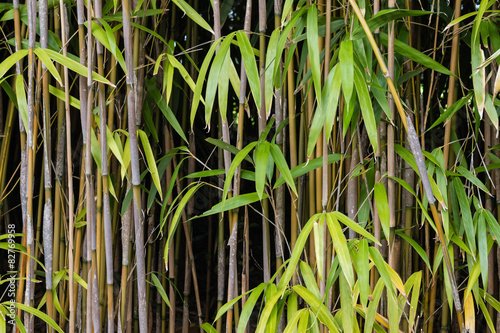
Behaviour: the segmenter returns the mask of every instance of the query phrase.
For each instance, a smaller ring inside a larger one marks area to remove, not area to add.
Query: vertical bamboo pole
[[[52,296],[52,278],[53,272],[52,268],[53,252],[53,215],[52,206],[51,147],[50,109],[49,98],[49,74],[45,65],[42,62],[42,77],[43,101],[42,106],[43,114],[44,160],[43,164],[44,174],[44,178],[45,200],[43,218],[43,232],[46,275],[47,313],[54,320]],[[48,45],[48,5],[46,0],[40,0],[39,5],[40,44],[42,49],[46,49]]]
[[[35,103],[34,96],[35,84],[34,80],[35,60],[34,53],[36,33],[35,29],[36,25],[37,7],[36,0],[27,0],[28,24],[29,33],[28,48],[29,51],[28,56],[28,123],[27,135],[28,141],[28,149],[27,172],[28,177],[27,188],[27,211],[25,224],[27,257],[26,268],[26,284],[24,305],[32,306],[32,298],[34,286],[32,280],[34,275],[33,272],[34,261],[31,257],[34,248],[33,239],[33,195],[34,173],[34,143],[36,140],[34,133],[35,122],[34,115],[34,107]],[[33,322],[33,316],[25,311],[24,320],[24,324],[27,332],[30,333],[34,331]]]

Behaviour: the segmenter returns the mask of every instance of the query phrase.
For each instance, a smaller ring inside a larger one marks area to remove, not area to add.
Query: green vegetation
[[[497,1],[402,1],[262,0],[82,1],[17,0],[0,4],[1,41],[0,58],[0,258],[0,332],[192,332],[373,332],[500,331],[500,140],[498,134],[500,102],[500,12]]]

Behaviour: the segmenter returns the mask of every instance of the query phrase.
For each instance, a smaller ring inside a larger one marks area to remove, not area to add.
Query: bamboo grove
[[[342,0],[171,0],[75,0],[15,0],[0,4],[1,49],[0,140],[0,332],[304,332],[437,332],[500,332],[500,140],[498,134],[500,102],[500,33],[498,1]]]

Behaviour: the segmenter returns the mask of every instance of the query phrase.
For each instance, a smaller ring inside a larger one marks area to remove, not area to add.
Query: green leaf
[[[331,332],[339,332],[335,324],[334,319],[327,307],[322,303],[321,299],[315,296],[311,291],[300,285],[296,285],[292,287],[295,292],[312,308],[313,312],[317,315],[320,322],[327,326],[328,330]]]
[[[98,141],[94,131],[92,128],[91,133],[91,153],[97,166],[99,170],[103,170],[101,168],[101,151],[99,141]]]
[[[161,283],[161,282],[156,275],[157,274],[151,274],[153,282],[158,291],[162,298],[169,308],[171,307],[169,302],[168,297]]]
[[[0,78],[4,78],[6,73],[10,70],[10,68],[23,58],[28,54],[28,50],[26,49],[21,49],[8,57],[3,61],[0,64]]]
[[[201,217],[205,217],[211,215],[220,213],[238,208],[247,205],[251,204],[260,200],[268,198],[268,194],[264,194],[261,198],[255,193],[250,193],[238,195],[227,199],[223,206],[222,202],[215,205],[209,210],[205,212],[201,215],[195,218]]]
[[[245,32],[240,30],[236,32],[237,39],[239,44],[243,62],[246,71],[249,84],[257,107],[260,108],[261,102],[260,79],[258,71],[257,66],[250,42]]]
[[[278,169],[288,185],[295,194],[297,194],[297,191],[294,183],[292,174],[289,168],[284,156],[277,144],[272,143],[270,148],[271,154],[276,165]]]
[[[365,326],[364,333],[371,333],[375,320],[379,303],[384,287],[383,280],[379,279],[372,293],[372,299],[370,303],[366,312],[365,322]]]
[[[217,52],[211,67],[208,78],[206,90],[205,105],[205,119],[207,126],[210,126],[210,120],[218,84],[221,70],[227,58],[229,52],[229,48],[232,40],[234,36],[234,32],[224,38]],[[227,72],[225,80],[229,79],[228,78]]]
[[[354,275],[352,266],[352,262],[347,245],[347,241],[343,233],[339,223],[335,215],[331,213],[326,214],[326,219],[328,227],[336,254],[339,258],[339,262],[342,269],[342,272],[351,288],[354,286]]]
[[[426,15],[435,14],[429,11],[415,10],[393,9],[386,9],[380,11],[374,16],[370,19],[366,21],[372,33],[376,30],[386,25],[391,21],[406,17]],[[353,40],[359,38],[364,37],[364,31],[361,25],[356,28],[351,37]]]
[[[237,333],[242,333],[244,332],[251,315],[253,312],[254,307],[261,294],[264,289],[268,284],[266,283],[260,283],[256,288],[252,290],[250,295],[246,301],[241,311],[239,323],[238,324]]]
[[[462,183],[461,183],[460,179],[455,177],[453,180],[455,189],[459,203],[462,216],[462,222],[467,238],[467,242],[471,251],[473,256],[476,251],[475,233],[475,229],[471,212],[469,201]]]
[[[384,233],[387,240],[389,239],[390,229],[390,222],[389,209],[387,195],[385,187],[382,183],[376,183],[374,186],[374,193],[376,204],[377,210],[381,223],[382,229]]]
[[[34,308],[21,303],[14,303],[17,308],[36,316],[41,319],[51,327],[58,332],[63,333],[65,333],[64,332],[51,317],[41,311]]]
[[[171,245],[172,239],[174,235],[178,225],[180,221],[181,215],[187,203],[195,193],[204,183],[191,183],[195,185],[190,187],[182,198],[172,218],[167,240],[165,245],[164,254],[165,266],[168,267],[168,252]]]
[[[65,92],[51,85],[49,85],[49,93],[53,95],[59,99],[65,102],[66,100]],[[71,106],[77,109],[80,109],[80,100],[70,95],[70,106]]]
[[[183,131],[181,126],[170,108],[167,104],[165,100],[161,95],[157,88],[155,86],[153,81],[147,80],[146,83],[148,92],[156,103],[159,108],[165,117],[182,139],[187,143],[188,141]]]
[[[480,213],[477,220],[477,231],[478,247],[478,251],[481,271],[481,275],[482,281],[484,286],[486,286],[488,281],[488,246],[487,241],[488,239],[486,231],[486,224],[485,220],[484,215]]]
[[[465,168],[461,166],[457,166],[456,170],[459,173],[469,181],[483,191],[488,194],[490,193],[486,186],[473,174],[468,170]]]
[[[222,121],[227,124],[227,111],[228,103],[229,81],[229,73],[231,61],[230,56],[230,52],[227,52],[220,73],[217,84],[219,90],[217,95],[219,104],[219,112],[221,116]]]
[[[314,87],[316,93],[318,104],[318,106],[321,110],[322,104],[322,100],[318,97],[321,96],[321,65],[319,61],[318,29],[318,12],[315,5],[312,5],[307,12],[307,48],[309,55],[309,59],[311,66],[311,70]]]
[[[421,52],[402,42],[396,39],[394,41],[395,52],[408,58],[422,65],[423,66],[449,76],[455,76],[448,69],[436,61]],[[380,32],[379,39],[381,43],[386,47],[388,42],[388,37],[386,33]]]
[[[397,230],[396,229],[396,234],[397,234],[412,246],[422,259],[427,266],[428,266],[429,270],[431,270],[431,266],[429,260],[425,251],[417,242],[410,237],[406,235],[403,231]]]
[[[254,141],[241,150],[234,158],[227,174],[223,191],[222,202],[222,206],[224,206],[232,179],[237,168],[252,149],[256,146],[257,142],[255,141]]]
[[[311,171],[321,167],[323,162],[323,157],[319,157],[307,162],[303,163],[295,167],[290,170],[292,179],[294,179],[299,177]],[[342,155],[340,154],[328,154],[328,164],[330,164],[339,161]],[[279,179],[275,182],[274,189],[281,185],[285,183],[285,180],[282,174]]]
[[[339,69],[341,74],[342,90],[346,101],[350,100],[353,92],[354,80],[354,58],[352,41],[347,39],[341,42],[339,54]]]
[[[313,226],[314,221],[320,218],[320,214],[314,214],[303,227],[297,239],[286,269],[282,276],[278,285],[278,290],[280,293],[284,291],[287,285],[295,272],[298,263],[302,254],[305,245]]]
[[[269,41],[267,45],[267,49],[265,69],[265,94],[266,116],[267,119],[270,115],[272,103],[274,96],[273,76],[274,72],[275,65],[276,59],[278,63],[281,59],[276,58],[278,40],[280,36],[280,29],[276,28],[272,33]]]
[[[367,238],[375,243],[380,245],[380,244],[376,239],[376,238],[357,223],[345,215],[340,212],[330,212],[332,213],[327,213],[332,215],[341,222],[345,225],[353,230],[360,235]]]
[[[199,14],[199,13],[186,2],[183,0],[173,0],[174,3],[183,11],[197,24],[204,29],[208,31],[213,34],[214,34],[214,32],[211,27]]]
[[[449,121],[454,114],[465,105],[468,104],[472,95],[472,92],[469,92],[467,95],[461,98],[446,109],[446,111],[440,115],[440,117],[425,131],[427,132],[444,121]]]
[[[211,324],[207,323],[203,323],[201,326],[205,332],[210,333],[218,333],[217,331]]]
[[[87,68],[74,60],[55,51],[49,49],[45,49],[45,51],[49,57],[57,62],[62,65],[82,76],[87,77],[88,73]],[[114,87],[114,86],[111,82],[100,75],[92,71],[92,79],[96,81],[104,83]]]
[[[320,291],[317,284],[316,278],[310,266],[306,263],[302,261],[301,261],[299,265],[302,278],[303,278],[305,286],[313,295],[319,299],[321,298]],[[318,225],[319,224],[315,223],[313,228],[315,229]]]
[[[264,187],[266,182],[266,173],[270,152],[270,143],[267,141],[263,141],[256,147],[255,154],[255,173],[256,177],[255,182],[256,192],[260,200],[262,200],[262,196],[264,191]]]
[[[394,288],[387,266],[386,262],[383,259],[381,255],[376,248],[372,247],[369,248],[370,256],[376,267],[388,291],[392,294],[394,293]]]
[[[34,52],[45,66],[52,76],[58,81],[61,86],[63,86],[62,80],[57,70],[53,64],[51,60],[45,51],[47,49],[43,49],[38,47],[34,49]]]
[[[377,139],[378,135],[377,126],[375,119],[374,112],[372,106],[372,102],[369,93],[367,85],[364,79],[363,73],[356,67],[356,69],[354,72],[354,81],[360,105],[362,115],[369,139],[375,152],[377,149]]]
[[[219,39],[212,44],[210,48],[206,54],[202,65],[198,74],[198,77],[194,91],[190,118],[191,127],[193,127],[194,122],[201,97],[202,90],[204,85],[205,78],[214,53],[218,46],[221,39]]]
[[[160,181],[156,164],[155,158],[153,153],[147,136],[145,132],[141,130],[138,130],[138,133],[141,140],[148,167],[150,173],[154,184],[161,198],[162,198],[162,193]]]
[[[25,128],[26,132],[28,128],[28,109],[25,91],[24,84],[24,80],[22,75],[17,75],[16,80],[16,91],[17,101],[18,107],[22,121],[23,124]]]

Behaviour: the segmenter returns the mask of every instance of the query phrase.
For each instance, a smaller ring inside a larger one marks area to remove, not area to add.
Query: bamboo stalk
[[[141,333],[146,333],[148,325],[147,308],[145,294],[146,290],[144,245],[143,224],[140,214],[140,172],[139,163],[135,104],[136,98],[135,81],[136,83],[135,70],[133,67],[132,32],[130,17],[130,1],[126,0],[122,2],[123,10],[123,27],[125,51],[125,59],[127,71],[126,77],[127,89],[127,98],[128,120],[131,163],[132,176],[131,181],[133,187],[134,199],[132,201],[135,232],[137,271],[137,283],[139,303],[139,324]]]

